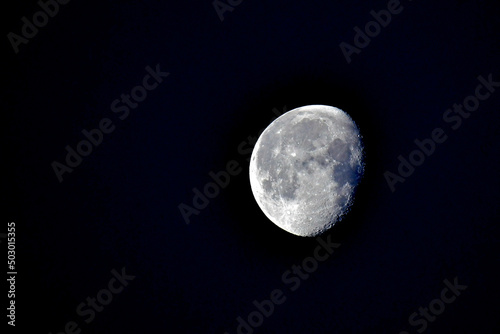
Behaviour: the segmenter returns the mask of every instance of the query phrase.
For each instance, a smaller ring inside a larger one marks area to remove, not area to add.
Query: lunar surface
[[[355,189],[363,174],[364,169],[363,158],[363,148],[359,129],[347,113],[335,107],[319,105],[309,105],[292,110],[284,114],[271,123],[259,137],[252,154],[250,164],[250,181],[253,194],[258,204],[268,218],[279,227],[297,236],[315,236],[328,230],[348,212],[353,200]]]

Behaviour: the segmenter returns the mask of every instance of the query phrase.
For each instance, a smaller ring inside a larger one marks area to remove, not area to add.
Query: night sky
[[[264,333],[496,333],[499,329],[499,190],[500,34],[498,1],[252,1],[248,0],[194,1],[127,1],[29,0],[2,9],[4,39],[3,84],[0,99],[6,119],[3,123],[3,219],[0,236],[5,278],[9,278],[7,240],[15,236],[15,298],[7,297],[11,285],[4,284],[4,325],[10,333]],[[291,109],[310,104],[331,105],[345,110],[358,125],[365,145],[365,173],[349,215],[319,239],[294,236],[275,226],[258,207],[250,188],[247,163],[259,134],[273,119]],[[15,327],[8,325],[9,303],[15,299]],[[7,235],[10,222],[15,222],[15,235]]]

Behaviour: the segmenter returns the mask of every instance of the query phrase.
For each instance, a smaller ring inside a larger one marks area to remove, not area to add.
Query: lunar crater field
[[[363,147],[360,134],[356,125],[346,113],[334,107],[315,105],[295,109],[281,116],[268,126],[257,142],[250,163],[250,182],[257,202],[268,218],[281,228],[293,234],[301,236],[314,236],[322,233],[332,227],[350,209],[356,187],[364,172]]]

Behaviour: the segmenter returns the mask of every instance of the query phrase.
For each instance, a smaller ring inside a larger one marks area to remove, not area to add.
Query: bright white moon
[[[362,142],[359,130],[348,114],[335,107],[320,105],[311,105],[294,109],[284,114],[271,123],[259,137],[252,154],[250,164],[250,183],[256,201],[265,214],[274,224],[291,233],[300,236],[313,236],[323,233],[334,225],[349,209],[352,203],[355,189],[364,171]]]

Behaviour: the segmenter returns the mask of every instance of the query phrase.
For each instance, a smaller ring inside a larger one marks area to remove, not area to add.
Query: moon
[[[275,120],[262,132],[252,152],[249,169],[251,189],[258,204],[264,213],[275,225],[292,234],[305,237],[315,236],[323,233],[329,229],[347,213],[352,205],[356,188],[364,172],[362,137],[357,126],[348,114],[338,108],[322,105],[309,105],[291,110]]]

